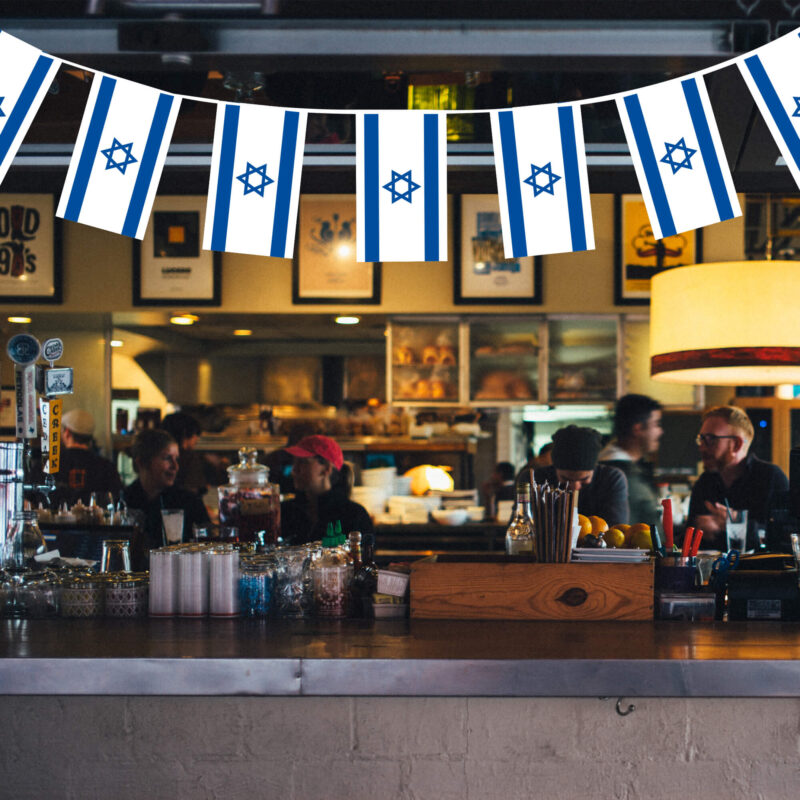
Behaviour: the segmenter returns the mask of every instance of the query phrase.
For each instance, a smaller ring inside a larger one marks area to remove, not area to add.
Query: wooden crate
[[[572,563],[558,564],[506,563],[473,562],[435,563],[421,561],[412,565],[410,600],[412,618],[465,619],[567,620],[648,620],[653,618],[653,593],[654,571],[652,562],[629,564],[604,563],[598,564]]]

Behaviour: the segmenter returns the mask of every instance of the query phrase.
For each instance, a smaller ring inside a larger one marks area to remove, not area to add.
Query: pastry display
[[[413,350],[407,346],[400,346],[395,348],[394,357],[394,364],[399,365],[413,365],[415,362],[415,358]]]
[[[451,346],[440,346],[438,352],[438,364],[445,366],[456,366],[456,356],[454,348]]]
[[[439,348],[433,345],[425,346],[422,352],[422,363],[426,365],[436,365],[440,363]]]

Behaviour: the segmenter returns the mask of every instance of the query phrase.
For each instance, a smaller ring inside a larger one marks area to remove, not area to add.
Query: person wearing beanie
[[[374,528],[370,517],[365,508],[349,499],[352,482],[352,469],[344,460],[341,448],[334,439],[321,435],[309,435],[284,450],[293,457],[292,474],[296,496],[281,504],[281,535],[286,543],[294,545],[321,540],[329,523],[341,522],[343,534],[347,534],[353,531],[361,531],[363,541],[370,547],[374,541]]]
[[[595,515],[605,520],[609,525],[629,523],[628,490],[626,477],[619,469],[597,463],[601,447],[600,433],[591,428],[571,425],[557,431],[553,436],[552,465],[533,472],[537,483],[547,482],[552,486],[562,484],[579,491],[578,512],[586,516]]]
[[[108,502],[107,494],[111,493],[115,501],[121,491],[122,485],[118,471],[112,462],[99,455],[92,446],[95,423],[93,415],[85,409],[78,408],[69,411],[62,416],[60,468],[55,474],[56,488],[52,495],[53,506],[57,507],[64,502],[73,505],[79,500],[88,505],[92,493],[98,493],[98,503],[104,505]]]

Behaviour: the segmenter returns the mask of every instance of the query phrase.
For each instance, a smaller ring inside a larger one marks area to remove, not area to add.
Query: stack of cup
[[[238,616],[240,608],[238,587],[239,551],[229,547],[220,547],[209,551],[209,612],[212,617],[231,617]]]
[[[206,548],[200,547],[190,547],[180,551],[178,562],[178,614],[182,617],[200,617],[208,614],[209,589],[209,573],[208,552]]]
[[[150,616],[159,617],[168,617],[175,616],[178,610],[178,557],[180,550],[176,548],[162,548],[150,551],[150,571],[149,612]]]

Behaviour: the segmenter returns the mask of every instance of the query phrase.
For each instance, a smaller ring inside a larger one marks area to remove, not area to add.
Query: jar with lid
[[[239,590],[240,612],[243,617],[257,617],[261,618],[269,616],[272,603],[273,587],[276,565],[276,560],[273,556],[253,555],[241,558],[239,564]]]
[[[312,549],[306,546],[280,548],[275,551],[274,604],[276,616],[290,618],[304,617],[309,615],[311,594],[307,587],[310,587],[309,571],[312,559]]]
[[[30,618],[44,618],[57,616],[59,612],[60,586],[57,576],[47,571],[29,574],[24,580],[17,582],[15,594],[15,616]]]
[[[104,609],[105,577],[93,573],[92,575],[80,575],[63,579],[61,590],[61,617],[89,618],[102,616]]]
[[[238,452],[240,462],[228,468],[229,484],[218,487],[220,519],[221,526],[237,527],[240,541],[250,542],[263,537],[264,544],[274,544],[277,540],[280,527],[280,491],[278,485],[269,483],[269,469],[264,465],[256,462],[258,452],[255,448],[243,447]]]
[[[126,618],[136,618],[145,616],[148,609],[148,578],[147,573],[141,573],[113,574],[109,573],[105,581],[104,600],[105,615],[109,617]]]
[[[28,566],[35,556],[46,552],[47,548],[44,538],[38,525],[36,511],[19,511],[14,514],[13,519],[9,526],[2,550],[2,562],[1,566],[7,570],[20,570]]]
[[[311,572],[315,615],[320,617],[337,618],[346,617],[350,609],[350,589],[353,566],[352,560],[344,548],[344,537],[334,535],[333,528],[329,523],[327,532],[322,541],[322,554],[312,563]]]

